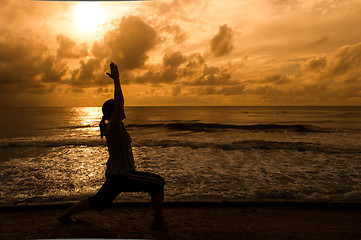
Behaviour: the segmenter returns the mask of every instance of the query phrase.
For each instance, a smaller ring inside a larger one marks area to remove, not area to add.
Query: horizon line
[[[153,1],[151,0],[31,0],[34,1],[45,1],[62,2],[140,2]]]
[[[128,105],[124,108],[129,107],[361,107],[361,105]],[[0,106],[0,108],[63,108],[82,107],[102,107],[100,106]]]

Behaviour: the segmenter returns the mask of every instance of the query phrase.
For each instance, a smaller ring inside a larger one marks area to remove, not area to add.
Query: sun
[[[102,24],[106,21],[106,12],[101,6],[99,2],[81,2],[83,3],[79,3],[75,6],[74,13],[74,17],[75,21],[79,28],[80,28],[85,32],[90,32],[97,31]]]

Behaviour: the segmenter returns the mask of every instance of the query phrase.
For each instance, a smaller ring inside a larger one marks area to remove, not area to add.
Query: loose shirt
[[[110,174],[123,174],[135,169],[133,154],[131,144],[131,138],[129,134],[126,130],[123,123],[113,123],[111,120],[106,126],[104,134],[106,138],[107,142],[108,150],[109,154],[109,158],[106,165],[107,167],[106,173]]]

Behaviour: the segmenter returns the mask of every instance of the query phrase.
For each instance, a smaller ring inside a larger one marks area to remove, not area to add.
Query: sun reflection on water
[[[79,107],[74,109],[75,116],[74,117],[74,121],[78,122],[77,126],[85,126],[93,128],[94,129],[91,130],[95,130],[94,128],[97,128],[99,122],[100,122],[102,114],[101,109],[102,108],[96,107]],[[79,130],[84,131],[88,131],[88,129],[83,128],[79,128]]]

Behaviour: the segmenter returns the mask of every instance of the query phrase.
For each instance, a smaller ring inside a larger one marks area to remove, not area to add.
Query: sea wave
[[[301,124],[263,124],[243,125],[225,124],[213,123],[191,122],[166,122],[164,123],[138,124],[127,124],[126,127],[129,128],[165,128],[169,130],[187,131],[200,132],[210,132],[220,130],[236,129],[240,130],[259,131],[281,131],[304,132],[314,132],[318,133],[323,132],[330,132],[330,129],[323,128],[311,125]],[[79,129],[97,127],[99,126],[97,124],[93,125],[82,125],[64,126],[53,128],[43,128],[40,130],[66,129]]]
[[[271,150],[293,150],[301,152],[308,151],[337,154],[342,153],[347,153],[354,154],[361,153],[361,149],[351,148],[343,148],[330,145],[324,145],[312,143],[304,142],[280,142],[276,141],[254,140],[237,141],[229,143],[220,143],[198,142],[185,141],[169,140],[157,140],[149,139],[147,140],[143,140],[137,143],[135,146],[158,146],[166,148],[171,147],[178,147],[201,148],[212,148],[226,150],[246,150],[250,149]]]
[[[267,131],[283,131],[304,132],[314,132],[318,133],[323,132],[330,132],[330,129],[323,128],[310,125],[295,124],[293,125],[269,124],[240,125],[225,124],[207,123],[186,123],[182,122],[182,123],[175,122],[173,123],[166,123],[144,124],[129,124],[125,126],[132,128],[156,128],[163,127],[172,130],[186,131],[201,132],[210,132],[219,130],[234,129],[244,130]]]
[[[357,154],[361,153],[361,149],[357,148],[351,148],[335,146],[327,144],[322,144],[306,142],[275,141],[259,140],[251,140],[235,141],[226,143],[216,142],[206,142],[182,140],[164,139],[134,139],[132,144],[135,148],[144,146],[151,147],[160,147],[164,148],[177,147],[181,147],[197,149],[204,148],[211,148],[230,151],[241,150],[248,150],[252,149],[261,150],[288,150],[301,152],[308,151],[321,153],[340,154],[344,153],[349,154]],[[40,148],[55,147],[76,146],[93,147],[106,146],[106,142],[95,139],[85,139],[79,140],[73,139],[43,141],[22,141],[4,142],[0,143],[0,148],[20,148],[33,147]]]
[[[105,142],[93,139],[80,139],[82,140],[76,139],[65,139],[61,140],[21,140],[11,141],[1,142],[0,144],[0,148],[7,148],[28,147],[35,147],[39,148],[50,147],[74,146],[85,146],[89,147],[106,146]]]

